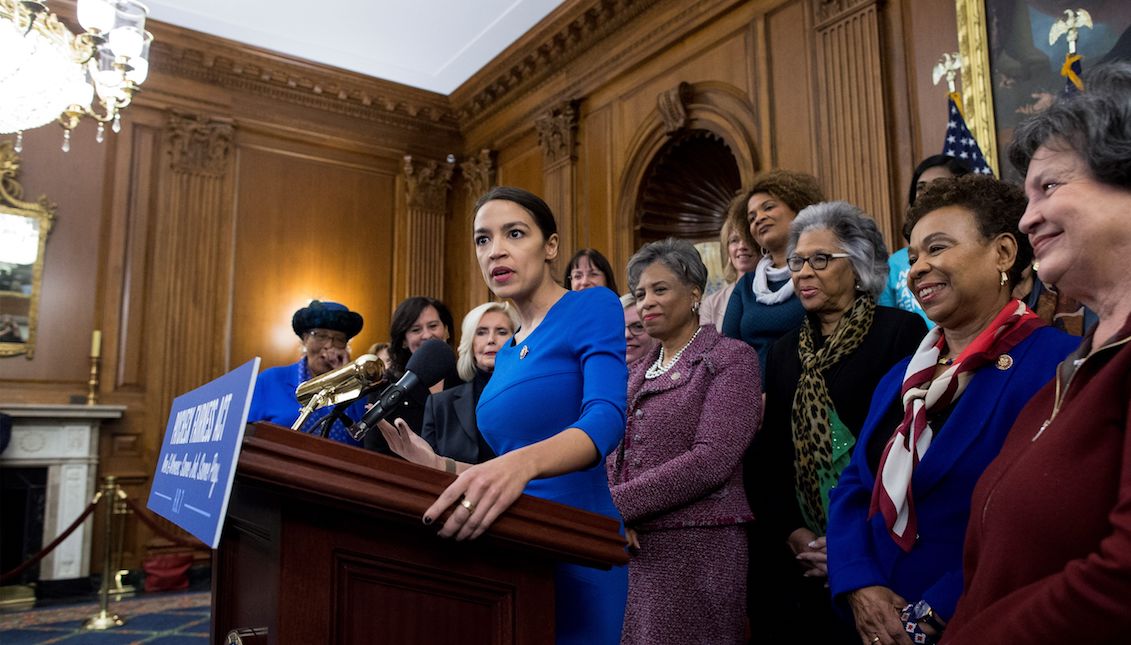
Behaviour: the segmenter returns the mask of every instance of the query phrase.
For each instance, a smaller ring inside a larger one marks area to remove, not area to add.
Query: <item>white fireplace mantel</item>
[[[114,405],[19,404],[0,403],[0,411],[13,417],[13,430],[10,444],[0,456],[0,467],[44,467],[48,469],[43,545],[47,544],[78,517],[90,502],[97,488],[96,480],[99,450],[99,429],[103,420],[121,418],[127,407]],[[40,563],[40,580],[62,580],[88,576],[90,572],[91,523],[89,519]]]

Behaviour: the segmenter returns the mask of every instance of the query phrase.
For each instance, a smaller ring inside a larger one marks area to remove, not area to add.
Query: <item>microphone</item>
[[[322,392],[326,391],[316,408],[357,398],[364,388],[380,381],[386,367],[375,355],[367,354],[341,367],[306,381],[299,385],[295,394],[299,403],[305,405]]]
[[[295,393],[296,399],[303,406],[298,419],[292,425],[292,429],[299,429],[314,410],[330,405],[338,404],[356,399],[368,388],[382,382],[385,369],[383,362],[374,355],[366,354],[346,365],[306,381],[299,385]]]
[[[422,344],[409,358],[404,376],[384,390],[378,399],[360,421],[348,428],[349,434],[356,440],[360,440],[381,420],[391,415],[409,392],[420,389],[427,389],[455,370],[455,358],[451,349],[443,340],[431,339]]]

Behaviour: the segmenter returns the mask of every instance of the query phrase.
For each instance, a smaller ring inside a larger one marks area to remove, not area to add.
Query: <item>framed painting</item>
[[[1111,60],[1131,60],[1131,3],[1126,0],[956,0],[959,49],[963,59],[962,79],[963,99],[968,125],[981,146],[989,164],[1000,177],[1017,180],[1016,173],[1002,161],[1014,128],[1026,116],[1045,109],[1064,87],[1067,80],[1059,74],[1069,48],[1063,35],[1051,44],[1049,35],[1055,23],[1065,17],[1065,10],[1085,10],[1090,17],[1092,28],[1080,28],[1077,49],[1084,69]]]

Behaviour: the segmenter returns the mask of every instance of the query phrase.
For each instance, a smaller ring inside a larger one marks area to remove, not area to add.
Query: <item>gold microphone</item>
[[[317,409],[358,398],[366,388],[381,382],[384,378],[385,366],[379,358],[372,354],[366,354],[344,366],[304,382],[296,390],[296,398],[304,407],[291,429],[299,429],[311,412]]]

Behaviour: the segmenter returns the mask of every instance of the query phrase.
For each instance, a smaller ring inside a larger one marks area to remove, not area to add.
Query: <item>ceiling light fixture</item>
[[[84,32],[75,37],[41,0],[0,0],[0,134],[17,133],[15,151],[22,151],[22,132],[56,121],[64,128],[62,151],[69,151],[71,132],[84,116],[98,121],[97,141],[102,142],[106,124],[110,123],[114,132],[120,132],[120,112],[129,104],[148,74],[148,58],[152,35],[144,29],[148,8],[135,0],[77,0],[77,15]]]

